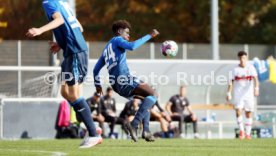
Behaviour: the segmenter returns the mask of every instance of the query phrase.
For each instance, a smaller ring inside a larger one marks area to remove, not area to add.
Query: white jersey
[[[232,75],[231,80],[233,80],[234,94],[234,101],[237,102],[241,100],[253,100],[254,98],[254,77],[258,76],[257,75],[256,68],[255,70],[254,66],[249,63],[247,63],[247,64],[244,68],[239,66],[239,65],[235,67],[233,71],[232,70]]]

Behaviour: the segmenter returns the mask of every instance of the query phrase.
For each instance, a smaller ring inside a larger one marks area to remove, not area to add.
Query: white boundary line
[[[1,149],[0,147],[0,151],[15,151],[16,153],[16,151],[20,152],[35,153],[48,153],[52,155],[53,156],[66,156],[67,154],[68,153],[54,151],[50,151],[36,150],[27,150],[13,149]]]

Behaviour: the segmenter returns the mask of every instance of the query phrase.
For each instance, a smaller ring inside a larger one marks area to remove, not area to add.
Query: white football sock
[[[244,131],[243,118],[244,117],[240,116],[237,118],[237,121],[240,131]]]
[[[246,118],[245,125],[246,131],[246,135],[250,135],[251,134],[252,124],[252,118]]]

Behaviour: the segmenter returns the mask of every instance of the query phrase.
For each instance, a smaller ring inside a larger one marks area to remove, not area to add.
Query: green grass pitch
[[[276,156],[276,139],[266,139],[240,140],[236,139],[220,140],[210,140],[200,139],[196,140],[190,139],[159,139],[154,142],[149,143],[141,140],[137,143],[132,142],[129,140],[115,140],[105,139],[102,144],[96,146],[88,149],[79,149],[78,146],[81,140],[76,139],[76,140],[67,139],[65,140],[22,140],[14,141],[0,140],[0,155],[15,156],[21,155],[26,156],[42,156],[46,155],[57,156],[67,155],[84,156]]]

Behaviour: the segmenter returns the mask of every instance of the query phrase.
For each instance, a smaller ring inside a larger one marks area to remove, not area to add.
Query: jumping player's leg
[[[143,127],[142,138],[146,140],[147,142],[151,142],[155,141],[155,140],[154,136],[150,133],[149,126],[150,116],[150,112],[146,114],[142,121],[143,125]]]
[[[142,121],[143,129],[143,134],[145,132],[149,132],[150,131],[149,128],[149,122],[148,122],[150,119],[150,113],[147,113],[143,119]]]
[[[61,94],[64,99],[68,99],[68,94],[69,96],[68,89],[68,85],[64,82],[62,82],[61,89]]]
[[[149,111],[156,102],[155,92],[154,91],[151,87],[144,83],[136,84],[132,86],[134,86],[134,88],[131,92],[131,96],[135,95],[136,96],[141,97],[142,100],[143,98],[141,105],[140,105],[138,110],[135,115],[134,119],[132,120],[130,124],[126,124],[126,126],[133,141],[138,142],[136,134],[138,126],[146,116],[149,116],[149,117],[144,120],[144,123],[149,124],[150,115],[149,112]],[[145,138],[151,138],[152,136],[150,132],[148,132],[149,135],[145,136]],[[129,86],[133,87],[130,85],[129,85]]]
[[[76,84],[72,86],[68,86],[69,95],[68,96],[68,100],[69,100],[71,105],[74,109],[76,113],[78,113],[81,118],[81,119],[84,123],[87,128],[89,136],[92,137],[93,137],[97,136],[95,124],[94,126],[93,118],[92,120],[91,116],[91,112],[89,107],[85,99],[82,97],[78,95],[79,91],[78,92],[79,88],[78,84]]]
[[[64,86],[68,86],[66,87],[68,89],[67,100],[71,103],[75,101],[80,97],[79,94],[78,90],[79,88],[78,84],[75,84],[71,86],[69,86],[67,84]]]
[[[63,97],[67,100],[74,109],[84,123],[88,130],[89,136],[93,137],[96,136],[97,136],[96,129],[93,121],[91,117],[90,109],[84,98],[79,96],[79,90],[78,92],[79,87],[78,84],[76,84],[72,86],[68,86],[67,84],[63,84],[61,88],[61,93]]]
[[[155,92],[150,86],[145,83],[142,83],[134,89],[132,93],[134,94],[132,95],[136,95],[144,97],[144,99],[137,112],[134,119],[131,123],[132,127],[137,128],[138,128],[139,123],[142,122],[142,121],[146,115],[150,113],[151,112],[149,112],[152,107],[156,102],[157,101]],[[144,122],[149,122],[149,119],[146,121]]]
[[[91,117],[91,112],[89,107],[86,101],[83,97],[80,96],[80,85],[83,81],[85,76],[86,76],[87,70],[88,59],[86,51],[81,53],[76,53],[68,56],[64,58],[62,65],[62,81],[63,81],[61,89],[61,93],[64,98],[66,98],[75,111],[87,127],[89,134],[92,137],[97,136],[96,129],[92,118]]]

